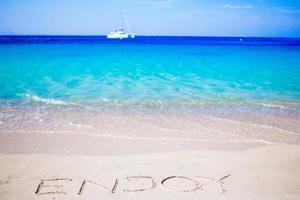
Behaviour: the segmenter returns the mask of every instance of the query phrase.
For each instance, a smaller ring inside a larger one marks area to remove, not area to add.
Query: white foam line
[[[262,139],[244,140],[233,140],[235,139],[227,140],[215,140],[207,139],[189,138],[185,138],[165,137],[141,137],[121,136],[109,134],[97,134],[79,133],[75,133],[68,131],[6,131],[4,132],[11,133],[26,133],[28,134],[32,133],[37,134],[41,133],[46,134],[50,134],[71,135],[81,135],[97,137],[102,138],[109,138],[121,140],[140,140],[161,141],[176,141],[197,142],[209,142],[224,143],[228,142],[233,143],[258,143],[271,145],[272,144],[285,144],[283,143],[278,143],[267,141]]]
[[[269,125],[261,124],[251,123],[247,123],[242,121],[231,119],[222,118],[218,117],[210,116],[210,118],[215,118],[213,119],[221,120],[234,123],[243,125],[248,126],[246,125],[257,127],[268,129],[273,129],[283,132],[287,134],[299,136],[299,133],[290,131],[282,128]]]
[[[34,95],[24,94],[23,96],[28,99],[35,102],[41,102],[46,104],[61,105],[78,105],[74,103],[65,102],[61,100],[59,100],[48,98],[44,98]]]

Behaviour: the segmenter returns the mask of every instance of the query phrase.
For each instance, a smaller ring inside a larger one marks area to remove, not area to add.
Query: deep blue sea
[[[231,103],[280,107],[300,104],[300,39],[278,38],[200,37],[138,37],[128,40],[109,40],[102,36],[0,36],[0,103],[4,104],[8,102],[16,104],[27,102],[38,102],[48,104],[62,104],[136,106],[182,106]]]

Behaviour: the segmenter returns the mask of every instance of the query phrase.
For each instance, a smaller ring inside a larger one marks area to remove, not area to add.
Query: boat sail
[[[117,29],[111,32],[107,35],[107,39],[122,39],[135,38],[135,35],[131,33],[127,18],[126,17],[124,12],[122,8],[123,7],[120,7],[122,15],[123,21],[123,27],[125,24],[125,29],[123,28]],[[127,33],[125,31],[126,29]]]

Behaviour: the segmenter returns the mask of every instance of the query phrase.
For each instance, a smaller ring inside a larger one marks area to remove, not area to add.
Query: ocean
[[[300,96],[300,39],[276,38],[187,37],[138,37],[128,40],[108,40],[104,37],[88,36],[0,36],[0,98],[2,103],[8,103],[19,104],[33,102],[39,102],[49,104],[74,104],[100,106],[108,105],[113,106],[177,107],[231,103],[279,107],[299,105]]]

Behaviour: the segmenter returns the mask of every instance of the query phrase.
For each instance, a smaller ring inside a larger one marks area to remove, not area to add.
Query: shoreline
[[[300,114],[298,110],[284,110],[275,108],[260,110],[247,110],[240,108],[236,109],[229,107],[212,107],[192,110],[188,112],[184,110],[153,109],[111,108],[88,109],[71,106],[42,104],[38,107],[1,107],[0,132],[0,153],[40,153],[76,155],[119,155],[117,154],[128,155],[138,152],[145,153],[197,150],[240,150],[260,146],[274,144],[285,144],[300,145]]]

